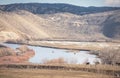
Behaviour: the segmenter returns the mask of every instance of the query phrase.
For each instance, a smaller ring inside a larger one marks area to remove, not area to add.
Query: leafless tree
[[[120,63],[120,49],[105,49],[99,52],[99,56],[101,59],[104,65],[105,64],[110,64],[114,65],[118,63]]]

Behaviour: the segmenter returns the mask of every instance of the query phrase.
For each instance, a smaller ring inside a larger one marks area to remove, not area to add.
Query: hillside
[[[2,11],[0,11],[0,41],[11,41],[11,40],[14,40],[14,41],[21,41],[21,40],[75,40],[75,41],[108,41],[109,40],[120,40],[120,10],[115,10],[119,8],[110,8],[109,12],[108,10],[105,10],[105,8],[103,8],[105,12],[102,11],[101,12],[93,13],[91,11],[90,14],[79,15],[78,14],[76,15],[76,13],[72,13],[68,11],[67,12],[64,11],[64,12],[61,11],[60,13],[56,13],[56,11],[53,13],[52,14],[49,14],[49,13],[34,13],[34,12],[30,12],[31,10],[26,10],[26,9],[33,9],[34,10],[32,7],[31,8],[30,7],[28,8],[27,6],[25,10],[25,6],[31,5],[29,4],[11,4],[11,5],[2,5],[0,6],[0,9],[2,9]],[[46,7],[45,4],[36,5],[36,8],[38,6]],[[20,9],[21,7],[19,7],[20,5],[22,6],[22,10]],[[48,5],[49,7],[51,5],[53,6],[52,4]],[[35,5],[31,4],[32,6],[35,6]],[[42,11],[42,9],[39,10]],[[44,11],[47,11],[47,10],[44,10]],[[78,10],[78,13],[80,10]],[[22,5],[24,5],[23,7]],[[10,6],[9,8],[8,6]],[[15,8],[13,6],[15,6]],[[12,9],[12,7],[14,8]],[[48,12],[50,11],[48,10]],[[112,10],[111,12],[110,10]],[[58,5],[55,5],[58,6]],[[78,7],[78,6],[75,6]],[[51,8],[54,9],[54,8]]]
[[[35,14],[48,14],[61,13],[66,12],[78,15],[90,14],[95,13],[104,12],[108,11],[119,10],[120,8],[120,7],[99,7],[89,6],[91,7],[76,6],[75,5],[60,3],[62,4],[58,3],[53,4],[47,3],[21,3],[17,4],[13,4],[5,5],[0,5],[0,10],[4,11],[9,12],[20,10],[25,10],[31,12]]]

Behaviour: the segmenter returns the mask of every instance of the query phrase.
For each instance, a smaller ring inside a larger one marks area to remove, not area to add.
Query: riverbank
[[[87,51],[93,50],[91,51],[96,51],[106,49],[104,48],[109,49],[111,46],[111,48],[116,49],[120,48],[120,43],[118,42],[101,42],[103,41],[99,42],[101,41],[97,42],[87,42],[73,41],[68,41],[60,40],[62,41],[57,40],[53,41],[47,40],[43,40],[39,41],[21,41],[17,42],[13,41],[5,42],[7,43],[22,44],[24,44],[34,46],[46,47],[51,48],[65,49],[72,50],[86,50],[84,51],[88,50]]]
[[[89,51],[78,51],[68,50],[62,49],[50,48],[46,47],[34,46],[30,46],[28,45],[29,48],[35,51],[35,55],[29,59],[30,64],[31,63],[40,64],[46,63],[44,64],[48,63],[47,64],[51,63],[49,64],[53,63],[56,64],[58,63],[65,64],[63,63],[72,64],[70,63],[74,64],[72,63],[77,64],[82,64],[86,62],[89,62],[89,64],[93,64],[96,62],[94,61],[99,61],[100,63],[100,59],[98,58],[97,57],[97,56],[90,54],[89,55]],[[4,45],[12,48],[15,49],[21,46],[23,44],[14,44],[10,43],[8,44],[9,43],[4,43]]]
[[[89,50],[87,51],[91,50],[95,50],[96,51],[97,50],[101,50],[106,48],[109,49],[110,47],[114,49],[120,48],[120,44],[119,43],[107,42],[76,42],[62,41],[30,41],[26,43],[22,43],[25,44],[37,46],[49,47],[56,48],[64,49],[75,50]]]
[[[35,53],[36,55],[34,59],[32,59],[32,63],[34,60],[34,63],[39,62],[40,64],[40,60],[39,59],[42,59],[40,58],[38,59],[38,55],[39,56],[43,57],[44,55],[48,55],[48,56],[43,58],[43,60],[46,59],[49,61],[53,61],[54,59],[57,60],[55,59],[59,57],[57,57],[49,60],[46,58],[48,58],[50,54],[52,55],[56,54],[56,53],[60,53],[58,51],[53,49],[49,50],[49,52],[45,50],[47,50],[46,46],[47,47],[52,48],[64,49],[68,49],[70,51],[66,51],[68,52],[71,51],[69,52],[74,53],[74,56],[76,56],[80,53],[76,53],[77,51],[75,50],[82,51],[91,51],[96,52],[95,55],[97,52],[97,55],[99,51],[100,52],[102,53],[103,52],[102,56],[104,53],[104,51],[105,53],[107,49],[109,52],[113,50],[112,49],[116,51],[119,47],[120,49],[120,45],[119,43],[105,42],[77,42],[61,41],[28,41],[26,42],[16,43],[16,45],[22,44],[22,45],[26,44],[27,45],[33,45],[29,47],[34,48],[36,47],[35,51],[40,51],[40,52],[38,52]],[[44,52],[42,48],[42,51],[38,48],[37,47],[45,48]],[[14,44],[12,45],[8,45],[10,46],[14,46]],[[96,56],[99,58],[99,55]],[[41,54],[43,53],[45,53],[47,54]],[[29,61],[31,62],[31,58]],[[111,53],[106,54],[108,55]],[[60,55],[62,54],[57,54],[59,55]],[[41,52],[43,52],[41,53],[39,53]],[[46,53],[50,53],[48,54]],[[86,59],[88,59],[87,57]]]

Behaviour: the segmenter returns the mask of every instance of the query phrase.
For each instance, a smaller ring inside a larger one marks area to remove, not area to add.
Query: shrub
[[[65,58],[58,58],[56,59],[49,60],[45,59],[43,60],[43,64],[66,64],[67,62],[63,59]]]
[[[13,49],[9,48],[0,48],[0,57],[5,56],[15,55],[15,51]]]
[[[31,50],[26,46],[28,45],[23,45],[18,48],[17,49],[24,53],[25,52]]]
[[[101,58],[102,63],[105,64],[109,64],[113,65],[120,64],[120,48],[116,49],[111,49],[113,48],[109,49],[107,48],[106,50],[106,48],[100,51],[95,51],[90,53],[95,54],[100,58]]]

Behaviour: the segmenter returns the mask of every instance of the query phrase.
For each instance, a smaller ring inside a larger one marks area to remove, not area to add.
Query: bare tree
[[[120,49],[105,49],[99,52],[99,56],[101,59],[103,64],[110,64],[114,65],[118,63],[120,63]]]

